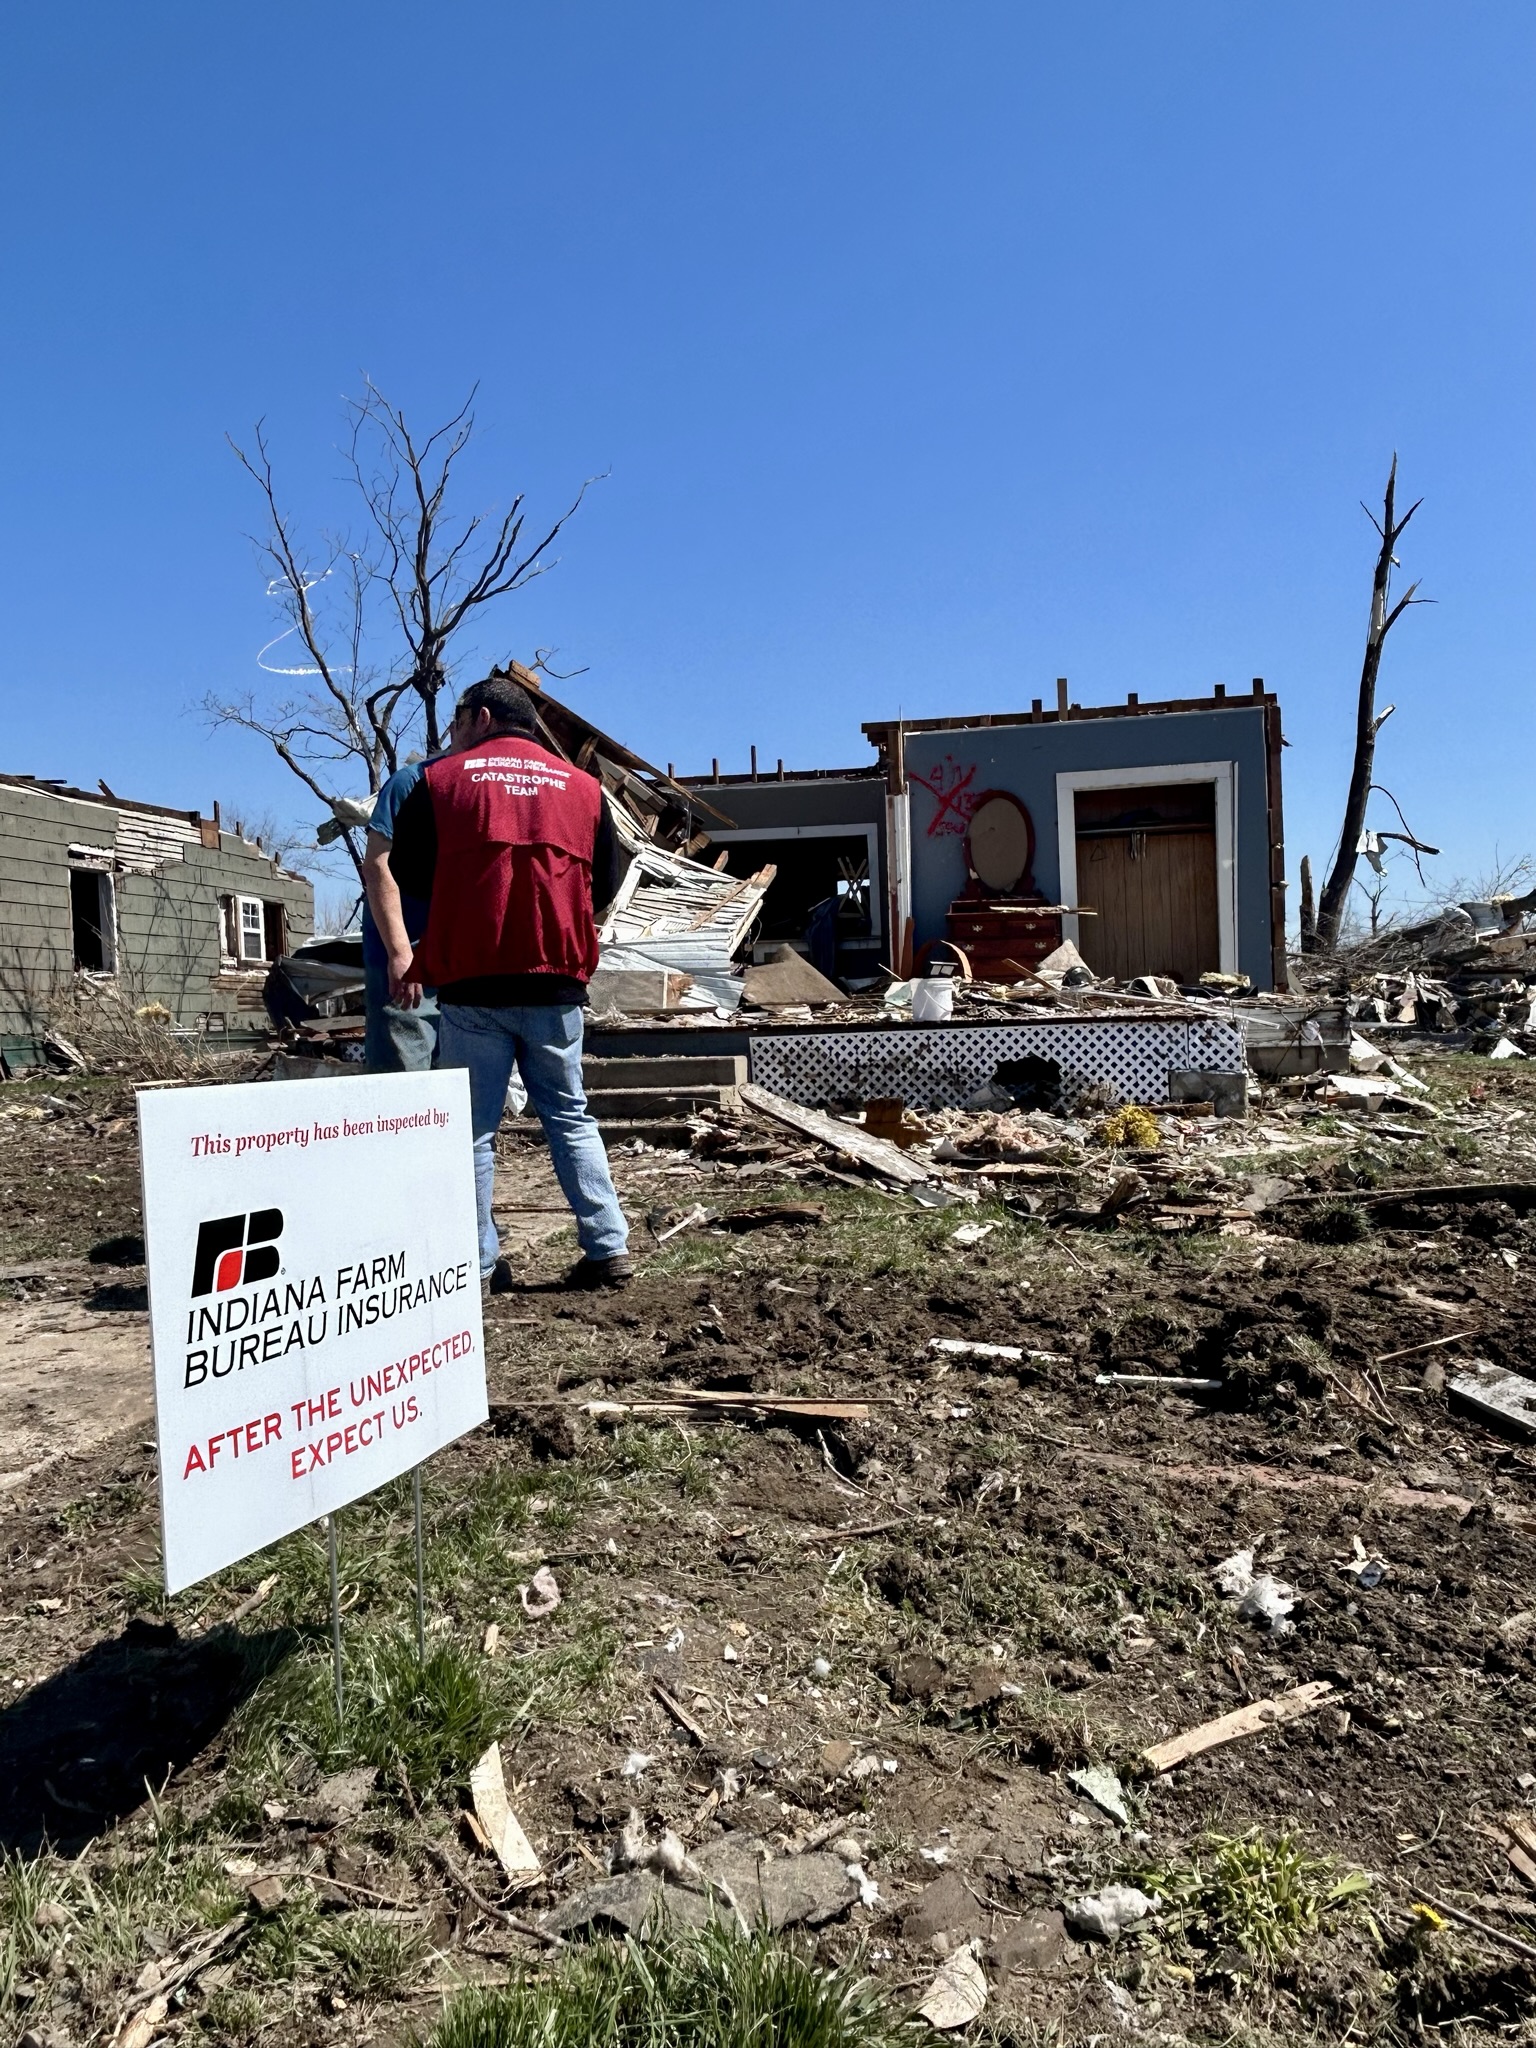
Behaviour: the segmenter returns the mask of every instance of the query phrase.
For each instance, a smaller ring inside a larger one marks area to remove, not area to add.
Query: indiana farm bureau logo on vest
[[[191,1293],[194,1298],[273,1278],[280,1270],[280,1258],[274,1241],[282,1235],[284,1224],[283,1211],[275,1208],[201,1222],[196,1245]]]

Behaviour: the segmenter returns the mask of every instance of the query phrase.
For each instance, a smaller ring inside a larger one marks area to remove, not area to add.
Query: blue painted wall
[[[1272,985],[1270,859],[1263,707],[1257,703],[1210,711],[1148,714],[906,734],[905,755],[911,798],[912,909],[918,945],[943,935],[947,908],[965,885],[964,826],[959,804],[942,813],[942,795],[963,775],[972,793],[996,787],[1014,794],[1028,808],[1036,830],[1035,883],[1049,901],[1060,901],[1055,777],[1059,773],[1224,761],[1236,763],[1234,795],[1239,967],[1262,989]]]

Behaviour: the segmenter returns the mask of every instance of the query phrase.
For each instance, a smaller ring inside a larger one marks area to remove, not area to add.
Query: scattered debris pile
[[[1385,932],[1329,962],[1300,961],[1302,974],[1324,975],[1353,1018],[1396,1034],[1450,1035],[1467,1050],[1502,1057],[1536,1052],[1536,893],[1449,906],[1430,921]]]
[[[754,925],[776,870],[771,865],[746,878],[736,878],[654,844],[610,791],[610,810],[631,865],[600,930],[601,963],[590,994],[594,1012],[688,1009],[730,1013],[740,1006],[745,982],[734,958]]]

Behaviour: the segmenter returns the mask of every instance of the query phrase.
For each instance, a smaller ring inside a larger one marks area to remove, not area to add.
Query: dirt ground
[[[1269,1119],[1214,1164],[1192,1154],[1166,1176],[1164,1217],[1065,1227],[996,1200],[929,1212],[787,1143],[616,1158],[641,1274],[622,1295],[570,1296],[554,1283],[571,1252],[537,1151],[508,1163],[526,1285],[486,1305],[492,1423],[435,1461],[426,1484],[430,1637],[501,1734],[512,1803],[542,1859],[544,1884],[512,1900],[462,1824],[466,1772],[423,1756],[403,1785],[377,1749],[390,1633],[411,1626],[409,1494],[393,1488],[339,1518],[355,1730],[325,1723],[329,1669],[322,1541],[310,1531],[167,1605],[157,1594],[158,1532],[140,1284],[136,1151],[127,1091],[105,1082],[0,1090],[0,1269],[54,1268],[0,1283],[0,1523],[8,1564],[0,1638],[0,1839],[9,1852],[0,1988],[11,2031],[84,2044],[168,1986],[147,2040],[408,2041],[459,1983],[496,1980],[545,1952],[486,1905],[532,1922],[601,1881],[629,1809],[700,1854],[731,1832],[778,1854],[850,1836],[876,1892],[800,1935],[827,1959],[855,1956],[899,2006],[922,1994],[944,1955],[975,1939],[990,1992],[977,2040],[1536,2038],[1536,1892],[1507,1854],[1536,1805],[1536,1450],[1455,1410],[1445,1384],[1469,1358],[1531,1367],[1536,1202],[1368,1203],[1338,1244],[1303,1237],[1309,1204],[1279,1202],[1234,1222],[1236,1195],[1282,1165],[1292,1189],[1361,1194],[1475,1178],[1536,1184],[1536,1077],[1469,1059],[1421,1059],[1440,1120]],[[1098,1946],[1068,1937],[1060,1909],[1115,1878],[1152,1888],[1253,1828],[1371,1886],[1324,1909],[1294,1952],[1266,1960],[1219,1916]],[[589,1419],[583,1404],[661,1401],[674,1389],[791,1394],[868,1404],[867,1420]],[[1331,1689],[1310,1714],[1155,1778],[1137,1759],[1147,1746],[1245,1704],[1321,1681]],[[1242,1548],[1296,1596],[1288,1630],[1242,1619],[1211,1571]],[[823,1220],[657,1236],[691,1210],[810,1202]],[[1119,1772],[1123,1826],[1070,1781],[1094,1762]],[[1097,1384],[1113,1372],[1221,1379],[1219,1395]],[[530,1620],[517,1592],[547,1564],[562,1605]],[[933,1338],[1022,1346],[1020,1361],[936,1351]],[[251,1903],[248,1886],[273,1874],[283,1902]],[[465,1744],[485,1731],[460,1699]]]

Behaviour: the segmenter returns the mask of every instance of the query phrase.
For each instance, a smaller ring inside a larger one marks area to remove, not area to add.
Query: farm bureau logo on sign
[[[172,1593],[380,1485],[487,1418],[467,1076],[448,1072],[141,1092],[139,1106],[167,1587]]]
[[[282,1210],[270,1209],[203,1222],[199,1228],[191,1292],[194,1297],[225,1291],[275,1275],[279,1269],[279,1255],[273,1242],[283,1233]]]

